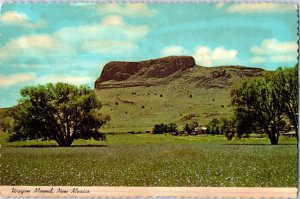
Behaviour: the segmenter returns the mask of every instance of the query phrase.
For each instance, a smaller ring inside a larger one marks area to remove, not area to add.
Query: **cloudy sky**
[[[16,105],[19,98],[19,91],[23,86],[42,84],[49,82],[69,82],[77,85],[87,84],[93,87],[93,83],[100,74],[104,64],[112,60],[137,61],[171,55],[190,55],[194,57],[198,65],[206,66],[237,65],[253,66],[273,70],[280,66],[292,66],[297,63],[297,13],[295,4],[224,4],[220,3],[180,4],[97,4],[41,3],[11,4],[7,3],[2,6],[0,21],[1,25],[0,70],[0,107]]]

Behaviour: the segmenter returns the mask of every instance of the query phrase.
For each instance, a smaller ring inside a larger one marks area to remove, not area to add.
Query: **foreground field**
[[[107,142],[85,141],[75,141],[74,147],[66,148],[56,147],[54,142],[31,141],[11,143],[4,143],[1,152],[1,185],[59,185],[112,186],[238,186],[289,187],[297,187],[297,147],[295,138],[281,138],[281,145],[275,146],[269,145],[269,141],[265,138],[227,141],[221,136],[176,137],[168,135],[154,135],[142,134],[140,135],[110,135]]]

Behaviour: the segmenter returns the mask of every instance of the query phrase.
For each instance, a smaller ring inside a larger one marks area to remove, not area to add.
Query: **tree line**
[[[100,114],[101,103],[93,90],[85,85],[77,86],[64,83],[50,84],[31,87],[26,87],[20,90],[21,98],[18,106],[13,109],[14,111],[2,119],[0,127],[10,132],[10,141],[32,139],[55,140],[59,146],[70,146],[75,139],[86,139],[105,140],[105,135],[98,130],[108,121],[111,120],[109,116]],[[297,141],[298,139],[298,68],[296,64],[293,68],[278,68],[276,71],[268,73],[263,77],[245,80],[234,86],[230,93],[231,97],[231,103],[233,107],[233,116],[230,118],[213,119],[208,125],[207,132],[213,134],[224,134],[230,140],[235,136],[240,138],[253,132],[261,132],[267,134],[271,144],[278,144],[280,134],[288,127],[295,129]],[[155,125],[152,131],[155,134],[169,133],[178,132],[176,123],[162,124]],[[184,126],[183,130],[190,134],[198,125],[197,121]]]
[[[252,133],[265,133],[272,144],[278,144],[279,138],[281,133],[289,129],[294,130],[298,142],[298,66],[296,65],[291,68],[279,68],[275,71],[266,73],[263,77],[248,79],[243,80],[234,86],[230,92],[231,100],[231,104],[233,107],[233,116],[228,118],[213,118],[209,123],[207,129],[207,133],[212,134],[224,134],[229,141],[234,137],[240,138],[244,136],[248,137]],[[178,125],[171,123],[169,124],[165,124],[155,125],[152,131],[155,134],[173,132],[177,132],[177,128],[170,128]],[[189,133],[199,126],[195,122],[184,126],[183,130]]]
[[[233,136],[242,137],[243,135],[247,135],[253,132],[260,132],[266,134],[272,144],[278,144],[280,134],[287,129],[294,129],[296,133],[295,135],[298,142],[298,66],[296,65],[291,68],[279,68],[275,71],[267,74],[263,77],[245,80],[234,86],[230,93],[231,97],[231,103],[234,108],[234,115],[230,118],[215,119],[210,122],[209,127],[213,132],[222,132],[228,139],[232,139]]]

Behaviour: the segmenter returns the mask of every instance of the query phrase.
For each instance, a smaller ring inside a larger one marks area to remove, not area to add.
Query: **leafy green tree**
[[[242,111],[238,112],[238,110],[235,115],[235,124],[237,137],[240,138],[245,135],[247,136],[245,137],[249,137],[250,134],[258,130],[258,125],[255,119],[252,114],[247,114],[247,113]]]
[[[13,118],[12,118],[8,116],[7,117],[1,118],[0,121],[0,129],[4,132],[11,132],[14,120],[13,122]]]
[[[193,121],[190,125],[191,129],[194,130],[195,130],[195,127],[196,129],[199,125],[197,121]]]
[[[189,135],[192,131],[192,127],[191,129],[190,124],[186,123],[188,124],[185,124],[184,128],[183,126],[183,130],[187,132]]]
[[[178,126],[174,123],[172,123],[166,124],[162,123],[160,124],[156,124],[153,129],[152,132],[154,134],[158,134],[169,133],[178,132],[177,127]]]
[[[177,130],[178,127],[176,123],[171,123],[167,124],[167,132],[171,133],[176,132],[178,132],[178,128]]]
[[[282,117],[283,103],[281,102],[277,92],[274,88],[274,84],[270,79],[266,78],[261,78],[259,79],[255,79],[244,81],[236,87],[231,91],[232,103],[235,107],[235,111],[236,115],[246,115],[247,117],[255,119],[255,121],[260,127],[264,129],[270,140],[271,144],[278,144],[281,129],[283,128],[284,123]],[[251,125],[250,123],[245,125]]]
[[[183,129],[185,131],[189,133],[187,134],[191,134],[192,131],[196,129],[195,128],[199,126],[198,122],[196,121],[191,122],[193,123],[189,123],[185,124],[185,125]]]
[[[290,122],[294,127],[296,133],[296,137],[298,141],[298,91],[299,87],[298,82],[298,66],[296,65],[292,68],[278,68],[275,72],[272,78],[274,89],[279,99],[282,104],[283,111],[285,115],[286,115]]]
[[[220,134],[220,123],[221,123],[219,119],[215,118],[213,118],[209,123],[207,129],[210,134]]]
[[[236,121],[234,117],[230,117],[232,118],[221,118],[220,125],[220,132],[225,135],[225,137],[229,140],[231,140],[234,136],[236,131],[236,127],[235,123]]]
[[[104,135],[99,132],[99,128],[109,120],[109,116],[102,116],[99,112],[101,105],[92,89],[85,85],[78,87],[64,83],[58,83],[54,85],[50,83],[46,85],[41,85],[34,87],[26,87],[21,90],[21,97],[19,108],[14,117],[15,121],[14,132],[10,138],[11,141],[20,140],[32,139],[55,140],[59,146],[63,146],[67,147],[71,145],[75,139],[89,139],[93,138],[96,140],[105,139]]]
[[[152,132],[154,134],[162,134],[166,132],[167,127],[168,126],[163,123],[160,124],[157,124],[153,127]]]

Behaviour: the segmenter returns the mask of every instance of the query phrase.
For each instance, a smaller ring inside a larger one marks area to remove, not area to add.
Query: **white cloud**
[[[22,26],[28,28],[35,28],[43,26],[45,23],[44,21],[40,21],[35,23],[32,22],[26,14],[15,11],[10,11],[3,13],[0,17],[0,22],[5,25],[15,25]]]
[[[149,32],[149,28],[146,26],[135,26],[126,24],[122,17],[113,15],[105,17],[100,23],[79,26],[67,27],[60,29],[52,34],[45,34],[25,35],[11,40],[0,48],[0,60],[10,62],[11,60],[11,64],[19,63],[18,59],[24,63],[24,59],[30,59],[27,64],[31,64],[33,59],[36,60],[44,60],[43,63],[52,62],[56,59],[63,65],[65,60],[69,57],[69,63],[76,54],[88,53],[88,54],[92,52],[107,55],[120,56],[125,56],[137,50],[137,42],[145,36]],[[36,65],[40,64],[35,61],[34,64]]]
[[[48,34],[39,34],[35,35],[27,35],[19,37],[10,41],[2,47],[0,49],[0,59],[2,60],[13,59],[16,57],[20,58],[20,57],[24,56],[31,57],[38,57],[36,58],[42,57],[60,54],[60,55],[74,53],[74,49],[73,49],[69,46],[65,45],[60,41]]]
[[[123,26],[125,24],[122,17],[117,15],[112,15],[105,17],[102,21],[102,25],[107,26]]]
[[[224,7],[225,3],[223,2],[218,2],[217,4],[216,2],[216,6],[215,4],[216,8],[220,9],[220,8]]]
[[[195,48],[195,51],[193,57],[195,58],[196,62],[199,65],[206,66],[210,66],[229,65],[236,64],[237,60],[237,56],[238,52],[237,50],[233,49],[228,50],[223,47],[225,46],[221,46],[214,49],[209,48],[211,47],[203,46],[199,46]]]
[[[7,88],[21,83],[25,83],[33,81],[35,78],[35,74],[33,73],[20,73],[16,74],[12,74],[8,75],[0,74],[0,88]]]
[[[82,49],[86,51],[102,54],[121,54],[121,53],[129,54],[133,51],[137,49],[137,45],[133,42],[121,41],[107,40],[104,40],[100,41],[88,41],[83,43],[82,45]]]
[[[128,53],[128,50],[132,50],[136,49],[136,42],[145,36],[149,32],[149,28],[146,26],[137,26],[129,25],[125,23],[122,17],[113,15],[105,17],[99,24],[93,24],[76,27],[72,27],[62,28],[53,35],[61,41],[67,43],[70,45],[76,46],[77,49],[82,50],[93,50],[97,49],[97,51],[102,53],[107,49],[106,55],[109,51],[109,53],[114,53],[122,51]],[[100,47],[105,48],[101,51]],[[107,46],[111,44],[113,46]],[[96,45],[99,44],[99,47]],[[113,51],[116,50],[116,52]]]
[[[50,82],[53,83],[61,82],[65,83],[69,83],[77,85],[87,84],[91,82],[92,80],[92,78],[88,76],[84,76],[80,75],[80,76],[69,75],[55,74],[50,74],[52,75],[47,75],[39,77],[36,82],[40,84],[45,84]]]
[[[27,23],[28,21],[29,20],[27,15],[23,13],[21,13],[14,11],[9,11],[4,13],[3,13],[0,18],[1,23],[8,24],[18,24]]]
[[[168,46],[161,50],[161,56],[165,56],[178,55],[186,55],[187,53],[187,52],[183,47],[175,45],[171,45],[173,46]]]
[[[266,39],[262,41],[260,45],[251,46],[250,51],[254,56],[250,61],[252,62],[250,63],[261,63],[268,62],[268,61],[276,63],[285,62],[297,62],[297,52],[298,46],[297,42],[285,41],[277,41],[279,40],[272,38],[274,39]]]
[[[232,4],[226,11],[228,12],[235,13],[241,13],[243,14],[261,12],[281,12],[293,10],[296,11],[297,9],[297,4],[273,3],[234,3],[236,4]]]
[[[256,45],[250,48],[250,52],[254,54],[262,55],[277,54],[287,53],[286,54],[292,53],[296,53],[298,48],[297,42],[283,42],[279,41],[276,39],[264,39],[259,46]]]
[[[96,8],[98,14],[100,15],[115,14],[128,16],[133,17],[151,17],[156,15],[156,11],[148,8],[147,4],[143,3],[129,3],[125,4],[115,3],[106,3],[104,4],[99,4]],[[96,7],[94,6],[93,6],[94,8]]]

